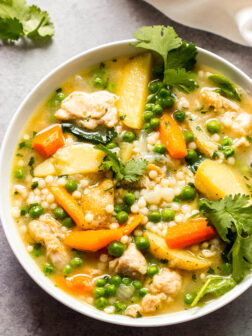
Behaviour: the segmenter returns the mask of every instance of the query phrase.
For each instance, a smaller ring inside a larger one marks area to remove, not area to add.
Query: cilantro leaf
[[[41,9],[34,5],[30,6],[27,5],[25,0],[0,0],[0,38],[5,39],[12,40],[16,40],[22,36],[26,36],[30,38],[40,38],[49,37],[54,35],[54,29],[53,25],[50,21],[47,11],[41,11]]]
[[[136,160],[132,159],[127,162],[126,163],[123,170],[124,178],[126,181],[130,182],[134,182],[138,180],[140,176],[142,176],[146,171],[148,163],[148,161],[142,159]]]
[[[196,62],[197,50],[195,44],[191,43],[186,43],[188,42],[183,41],[181,46],[178,48],[169,52],[168,54],[167,61],[167,68],[172,69],[183,68],[187,71],[188,71],[192,70]]]
[[[194,78],[195,76],[192,72],[188,72],[183,68],[178,68],[177,70],[175,69],[166,69],[164,73],[164,84],[172,86],[181,91],[185,93],[188,93],[192,91],[199,86],[198,85],[197,83],[196,83]]]
[[[237,101],[241,101],[241,98],[238,92],[233,83],[223,76],[216,74],[215,74],[208,76],[209,77],[207,78],[220,88],[215,90],[215,91],[228,98],[229,98],[233,99]]]
[[[211,202],[205,201],[201,204],[200,209],[215,227],[222,240],[227,243],[230,249],[228,257],[232,263],[232,276],[236,282],[240,282],[251,269],[252,267],[252,205],[249,205],[249,196],[237,194],[233,198],[231,195],[219,200]]]
[[[123,165],[117,156],[116,153],[114,153],[105,146],[101,144],[95,146],[95,150],[96,149],[103,151],[106,155],[106,156],[101,166],[105,170],[107,170],[112,169],[116,175],[116,177],[117,181],[126,180],[124,181],[131,182],[136,182],[145,172],[147,168],[148,163],[147,161],[142,159],[136,160],[132,159],[128,161],[125,165]]]
[[[134,33],[134,37],[139,41],[133,43],[134,46],[142,48],[156,52],[161,55],[164,61],[165,67],[167,62],[167,56],[169,51],[178,48],[182,43],[182,41],[172,27],[166,27],[162,25],[157,25],[155,26],[145,26],[141,27],[138,31]]]

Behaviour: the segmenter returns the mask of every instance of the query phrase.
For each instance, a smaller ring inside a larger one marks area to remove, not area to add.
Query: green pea
[[[154,106],[154,104],[149,103],[145,105],[145,111],[152,111]]]
[[[76,191],[78,186],[76,182],[77,181],[72,180],[68,180],[65,185],[65,189],[66,187],[67,191],[72,192]]]
[[[123,211],[123,206],[118,204],[114,206],[114,211],[115,213],[119,213],[119,212]]]
[[[156,103],[163,107],[163,108],[168,107],[169,107],[173,106],[175,102],[175,98],[173,96],[169,96],[165,98],[161,98],[161,97],[157,99]]]
[[[147,238],[142,236],[143,237],[137,237],[135,238],[135,242],[137,249],[141,251],[146,250],[150,247],[150,243],[148,239]]]
[[[156,93],[163,85],[163,83],[162,82],[158,80],[155,80],[153,81],[148,84],[148,88],[151,93]]]
[[[123,135],[122,137],[122,141],[131,143],[132,142],[136,139],[136,137],[134,133],[130,131],[126,131]]]
[[[226,147],[223,149],[223,153],[226,159],[227,158],[233,156],[235,153],[235,151],[233,147]]]
[[[198,160],[198,156],[197,152],[193,149],[188,149],[187,152],[187,156],[185,158],[186,162],[192,164],[196,162]]]
[[[150,111],[146,111],[148,112],[144,112],[143,117],[146,122],[148,122],[154,117],[154,113]]]
[[[33,218],[35,219],[36,218],[40,217],[43,213],[44,211],[41,205],[35,205],[31,207],[29,211],[29,215]]]
[[[83,262],[83,261],[80,257],[76,257],[71,260],[71,265],[74,267],[78,267],[82,266]]]
[[[62,101],[66,98],[65,97],[64,93],[60,92],[58,93],[57,93],[56,98],[58,101]]]
[[[180,199],[184,201],[190,201],[194,200],[195,196],[196,196],[196,192],[194,188],[190,186],[185,186],[182,190],[180,195]]]
[[[220,123],[216,120],[209,120],[211,121],[207,122],[206,127],[208,132],[212,134],[217,133],[219,133],[221,128]]]
[[[141,288],[139,291],[139,293],[138,293],[140,297],[144,297],[148,292],[149,291],[145,288]]]
[[[54,273],[54,267],[49,263],[45,263],[43,266],[43,272],[46,276],[50,275]]]
[[[104,287],[107,282],[106,279],[102,278],[98,278],[95,282],[96,287]]]
[[[119,223],[123,223],[127,222],[128,218],[128,213],[126,211],[122,211],[120,212],[116,215],[116,219],[117,219]]]
[[[232,144],[232,140],[230,138],[226,137],[221,140],[221,145],[224,146],[231,146]]]
[[[152,277],[157,274],[158,274],[159,270],[158,266],[156,265],[150,265],[149,267],[148,265],[147,272],[147,276],[148,274],[151,278]]]
[[[161,214],[161,216],[162,220],[166,222],[174,220],[176,214],[175,210],[171,209],[162,209]]]
[[[151,133],[152,131],[152,127],[150,123],[151,122],[146,122],[143,126],[143,127],[146,132],[147,133]]]
[[[154,115],[159,116],[161,116],[163,111],[163,109],[161,105],[157,104],[153,107],[153,111]]]
[[[72,219],[69,217],[67,217],[63,219],[62,224],[63,226],[67,228],[71,228],[73,225],[74,224]]]
[[[63,208],[61,207],[57,207],[57,208],[53,210],[54,217],[59,220],[64,220],[62,219],[66,218],[67,214]]]
[[[106,286],[105,287],[105,295],[108,296],[114,296],[116,293],[116,286],[114,284],[110,284]]]
[[[19,168],[17,168],[14,173],[15,178],[19,180],[20,180],[24,179],[25,173],[25,169],[21,167]]]
[[[109,149],[113,149],[119,146],[115,143],[114,142],[110,142],[106,147]]]
[[[159,127],[160,123],[160,119],[156,118],[152,118],[150,121],[150,126],[155,129]]]
[[[132,281],[131,280],[129,277],[126,277],[122,278],[122,284],[126,285],[130,285]]]
[[[125,248],[124,244],[119,241],[114,241],[110,243],[108,249],[109,254],[115,257],[120,257],[124,252]]]
[[[140,281],[135,280],[135,281],[132,282],[133,285],[136,290],[140,290],[142,287],[142,285]]]
[[[70,275],[72,273],[73,269],[71,265],[66,265],[64,268],[64,274],[66,275]]]
[[[174,114],[174,119],[178,122],[184,122],[186,117],[185,111],[181,110],[177,110]]]
[[[122,280],[120,276],[118,275],[116,275],[111,278],[111,283],[116,286],[119,286],[121,284]]]
[[[97,309],[102,310],[108,305],[108,300],[104,297],[100,297],[98,298],[94,301],[94,305]]]
[[[95,78],[93,83],[94,87],[98,88],[102,88],[104,86],[104,82],[103,81],[100,77],[97,77]]]
[[[115,309],[115,313],[122,314],[125,310],[127,306],[126,305],[126,304],[120,301],[117,301],[117,303],[116,301],[114,305]]]
[[[188,293],[187,292],[184,296],[184,303],[187,305],[191,305],[194,299],[194,296],[192,294]]]
[[[165,98],[169,96],[170,94],[170,93],[167,89],[163,88],[161,90],[160,88],[159,95],[161,98]]]
[[[153,151],[160,154],[164,154],[166,151],[166,149],[164,145],[162,144],[156,144],[154,147]]]
[[[104,287],[96,287],[95,289],[94,287],[93,293],[95,297],[104,297],[105,295],[106,290],[105,289]]]
[[[192,132],[188,131],[185,131],[184,134],[184,136],[186,143],[189,143],[193,141],[194,140],[194,136]]]
[[[135,200],[135,195],[133,193],[129,193],[129,192],[125,194],[124,197],[124,202],[129,205],[130,205],[130,206],[134,204]]]
[[[102,278],[105,279],[106,283],[111,283],[111,276],[110,275],[106,275]]]
[[[161,215],[159,211],[151,211],[153,212],[149,213],[148,218],[151,222],[156,223],[160,222],[161,218]]]

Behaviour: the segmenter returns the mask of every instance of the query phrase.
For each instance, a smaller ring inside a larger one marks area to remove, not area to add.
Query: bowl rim
[[[0,208],[2,224],[6,238],[14,254],[23,268],[34,281],[46,292],[55,299],[72,309],[84,315],[105,322],[124,326],[145,327],[151,327],[172,325],[189,321],[202,317],[222,307],[232,301],[246,291],[252,284],[252,274],[228,293],[217,299],[213,300],[215,304],[208,303],[202,308],[195,308],[178,312],[165,314],[137,319],[111,314],[107,314],[98,310],[87,304],[81,303],[76,299],[54,286],[51,280],[42,278],[34,269],[23,260],[12,238],[7,218],[4,215],[4,203],[3,192],[1,191]],[[22,112],[25,105],[37,90],[48,80],[69,65],[75,61],[89,55],[108,48],[130,46],[128,45],[136,40],[128,39],[103,44],[79,53],[57,66],[41,79],[29,93],[25,97],[17,109],[10,122],[2,142],[0,157],[0,186],[6,178],[3,174],[3,166],[5,154],[7,155],[6,150],[13,126],[17,118]],[[223,64],[241,77],[252,92],[252,79],[237,67],[223,58],[207,50],[197,47],[199,55],[210,57]],[[16,232],[19,235],[17,228],[15,227]],[[38,268],[34,261],[34,267]],[[13,224],[16,225],[14,220],[12,219]],[[26,249],[25,254],[29,255]],[[41,270],[38,271],[42,274]]]

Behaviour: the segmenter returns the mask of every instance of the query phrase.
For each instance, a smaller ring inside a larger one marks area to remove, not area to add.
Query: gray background
[[[139,0],[34,0],[33,2],[49,12],[52,20],[55,24],[56,34],[52,41],[41,46],[28,44],[22,42],[17,45],[7,45],[0,42],[0,138],[2,139],[9,121],[22,100],[38,81],[56,66],[71,57],[80,52],[107,42],[131,38],[134,31],[140,26],[156,24],[173,25],[179,35],[185,39],[224,57],[252,76],[252,49],[238,45],[212,34],[188,28],[174,22],[164,16],[153,8]],[[15,258],[8,245],[1,226],[0,227],[0,336],[51,335],[117,335],[121,334],[132,335],[170,335],[177,336],[200,335],[245,336],[252,335],[252,321],[251,314],[252,288],[229,305],[203,318],[181,325],[151,329],[139,329],[127,327],[114,326],[88,318],[72,311],[49,296],[36,285],[23,270]]]

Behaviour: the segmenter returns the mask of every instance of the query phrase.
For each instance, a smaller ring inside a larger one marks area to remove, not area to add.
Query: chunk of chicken
[[[112,179],[105,179],[100,183],[96,186],[85,189],[83,197],[81,202],[84,215],[89,214],[93,215],[92,221],[85,221],[84,226],[83,224],[83,229],[94,229],[109,228],[112,220],[112,214],[114,205],[114,188],[110,189],[113,185]],[[112,211],[107,211],[111,209]]]
[[[156,295],[148,294],[143,298],[141,303],[143,310],[143,312],[148,313],[155,312],[160,306],[162,302],[163,301],[167,299],[167,296],[163,293]],[[172,299],[168,298],[168,302]]]
[[[214,91],[209,89],[203,88],[200,93],[203,101],[204,105],[207,105],[209,107],[214,107],[215,111],[218,112],[223,109],[226,110],[237,111],[239,110],[239,106],[235,103],[228,99],[222,96],[218,93]]]
[[[106,125],[107,127],[111,127],[115,126],[118,120],[118,116],[117,109],[114,105],[119,98],[115,95],[106,91],[101,91],[90,93],[76,91],[70,94],[61,104],[61,108],[55,113],[55,117],[61,120],[76,120],[77,123],[84,127],[89,129],[93,129],[102,124]]]
[[[130,305],[126,308],[125,313],[126,316],[129,316],[134,318],[138,317],[139,316],[137,315],[143,311],[142,307],[138,304],[133,304],[131,305]]]
[[[244,112],[237,114],[237,115],[233,120],[231,127],[232,131],[234,132],[236,136],[242,136],[246,135],[250,131],[252,124],[252,115],[249,114],[245,112]]]
[[[129,247],[127,249],[121,257],[110,261],[109,266],[110,270],[115,272],[116,273],[120,273],[133,278],[139,278],[147,272],[147,264],[146,260],[139,250],[136,249],[136,247],[134,243],[130,243]]]
[[[63,244],[61,240],[63,239],[64,235],[60,229],[61,228],[60,224],[49,215],[44,215],[42,220],[32,220],[29,224],[29,232],[32,238],[37,242],[45,245],[47,252],[48,257],[50,258],[53,264],[58,270],[62,270],[66,264],[70,261],[70,257],[69,252]]]
[[[159,293],[161,292],[169,295],[173,295],[175,296],[180,290],[182,285],[182,281],[181,277],[177,272],[169,270],[168,268],[162,268],[162,269],[159,274],[155,275],[151,284],[149,288],[152,293]]]

